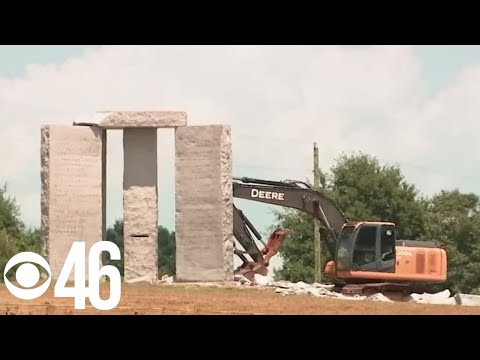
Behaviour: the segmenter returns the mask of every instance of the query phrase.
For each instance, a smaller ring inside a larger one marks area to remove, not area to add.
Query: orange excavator
[[[322,225],[320,229],[322,238],[326,243],[331,259],[326,263],[325,274],[339,286],[342,293],[346,295],[394,292],[406,295],[414,290],[423,289],[430,284],[446,282],[447,276],[447,255],[443,246],[432,241],[404,240],[398,239],[396,225],[392,222],[362,221],[349,221],[334,201],[324,194],[311,188],[308,184],[298,181],[272,181],[244,177],[233,179],[233,197],[296,209],[307,213],[319,220]],[[235,243],[234,253],[244,262],[236,269],[236,273],[251,279],[256,273],[264,275],[268,273],[269,261],[278,251],[284,239],[291,231],[287,229],[276,229],[265,244],[261,239],[261,236],[242,211],[233,205],[234,237],[244,250],[239,249]],[[251,233],[264,245],[263,250],[259,249]]]

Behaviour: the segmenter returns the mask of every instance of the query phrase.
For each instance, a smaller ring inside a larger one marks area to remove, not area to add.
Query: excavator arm
[[[247,274],[251,274],[258,273],[263,275],[267,275],[268,271],[269,260],[277,253],[285,237],[291,231],[287,229],[278,229],[273,232],[266,243],[263,242],[261,236],[241,210],[239,210],[235,205],[233,208],[234,236],[245,250],[241,250],[235,247],[234,252],[243,262],[237,272],[238,273],[250,278]],[[258,248],[250,232],[252,232],[255,236],[265,247],[261,250]],[[253,261],[248,260],[245,255],[249,255],[253,260]]]
[[[334,256],[338,237],[344,225],[347,221],[343,213],[338,207],[333,200],[320,192],[313,189],[307,184],[299,181],[272,181],[244,177],[234,178],[233,187],[233,197],[296,209],[307,213],[320,221],[324,228],[324,236],[327,241],[328,249],[331,255]],[[241,210],[234,206],[233,218],[234,226],[234,236],[245,250],[235,249],[235,254],[243,260],[242,273],[249,271],[265,274],[269,259],[276,254],[284,238],[290,231],[283,229],[277,229],[270,237],[266,244],[262,242],[260,235]],[[250,230],[265,247],[262,251],[258,248],[250,232]],[[249,262],[245,256],[247,254],[254,260]]]

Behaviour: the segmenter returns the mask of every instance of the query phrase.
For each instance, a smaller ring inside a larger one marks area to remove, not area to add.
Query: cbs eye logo
[[[4,282],[8,290],[16,297],[25,300],[32,300],[37,298],[44,294],[50,286],[51,280],[51,270],[49,265],[45,259],[38,254],[31,252],[22,252],[12,257],[7,263],[4,270]],[[48,274],[48,279],[41,285],[37,288],[31,288],[40,281],[40,272],[36,266],[31,263],[35,263],[42,266]],[[11,283],[7,277],[8,271],[18,264],[22,264],[17,269],[15,275],[16,282],[23,288],[18,287]]]

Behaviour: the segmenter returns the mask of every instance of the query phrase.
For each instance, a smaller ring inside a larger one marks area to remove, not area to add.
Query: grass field
[[[73,299],[69,298],[53,298],[53,288],[38,299],[26,301],[16,299],[8,292],[4,285],[0,285],[0,314],[7,314],[103,314],[236,314],[330,314],[334,315],[351,314],[433,314],[480,314],[480,307],[455,306],[447,305],[431,305],[404,303],[386,303],[370,301],[340,300],[317,298],[306,295],[294,295],[284,296],[274,293],[272,289],[263,289],[228,287],[203,287],[184,285],[166,285],[122,284],[122,299],[115,309],[103,312],[93,308],[87,300],[86,310],[74,310]],[[102,298],[108,298],[108,291],[105,286],[102,290]]]

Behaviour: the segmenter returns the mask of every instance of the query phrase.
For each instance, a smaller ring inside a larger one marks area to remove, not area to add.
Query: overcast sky
[[[36,226],[40,225],[40,125],[51,123],[69,124],[101,110],[181,110],[187,112],[189,125],[226,123],[232,126],[234,165],[234,175],[278,179],[305,179],[311,176],[313,142],[318,142],[321,166],[325,171],[339,153],[359,150],[376,156],[386,162],[399,164],[407,178],[425,194],[432,194],[443,188],[453,188],[480,193],[480,144],[477,140],[480,125],[480,46],[117,46],[0,46],[0,148],[1,162],[0,181],[7,181],[11,194],[17,197],[26,224]],[[160,224],[174,230],[173,130],[160,130],[159,135],[159,168]],[[109,134],[108,203],[108,224],[122,216],[122,152],[121,133],[114,131]],[[235,200],[262,233],[272,220],[268,205]]]

